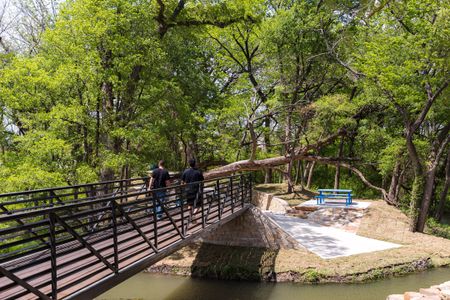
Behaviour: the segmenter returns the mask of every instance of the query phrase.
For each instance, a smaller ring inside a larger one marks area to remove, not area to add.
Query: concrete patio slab
[[[305,202],[298,205],[300,207],[307,207],[328,208],[332,208],[361,209],[365,209],[369,207],[371,203],[369,202],[361,202],[353,201],[353,203],[347,206],[346,206],[344,202],[340,201],[340,202],[337,201],[333,202],[332,200],[328,200],[323,204],[317,204],[317,200],[310,200]]]
[[[353,255],[396,248],[401,247],[401,245],[396,244],[359,236],[354,233],[347,232],[342,230],[322,225],[306,220],[295,217],[287,216],[283,214],[276,214],[269,212],[264,212],[273,222],[299,242],[300,245],[324,259],[329,259]]]

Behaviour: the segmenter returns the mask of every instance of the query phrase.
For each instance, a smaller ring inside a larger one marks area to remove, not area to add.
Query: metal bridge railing
[[[0,299],[16,299],[21,297],[49,299],[63,298],[108,276],[119,274],[123,269],[139,260],[156,254],[230,215],[244,208],[245,203],[250,202],[252,185],[250,176],[245,174],[210,180],[193,184],[200,185],[195,199],[199,211],[195,213],[193,207],[189,208],[186,202],[186,190],[189,185],[179,185],[151,191],[147,190],[145,178],[70,187],[0,195],[0,199],[19,195],[36,195],[37,200],[33,198],[10,200],[1,204],[7,211],[0,215]],[[156,192],[164,191],[166,195],[164,199],[158,198]],[[59,200],[55,201],[56,197],[51,195],[57,191]]]
[[[0,215],[9,214],[24,211],[28,211],[42,208],[79,202],[81,200],[90,200],[100,197],[113,196],[145,189],[148,179],[147,177],[135,178],[77,185],[42,189],[9,193],[0,194]]]

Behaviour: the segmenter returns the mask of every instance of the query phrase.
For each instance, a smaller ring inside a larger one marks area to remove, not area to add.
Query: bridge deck
[[[205,183],[205,188],[199,190],[198,199],[203,199],[197,213],[193,214],[180,198],[181,192],[175,190],[167,191],[167,198],[162,207],[164,213],[160,219],[155,218],[156,208],[161,205],[149,191],[142,191],[124,196],[110,197],[85,201],[80,203],[41,209],[0,216],[0,225],[9,224],[5,229],[0,229],[0,238],[7,243],[0,247],[3,253],[0,257],[0,270],[3,275],[0,279],[0,299],[74,298],[101,293],[107,285],[100,287],[97,283],[110,280],[112,284],[123,280],[172,252],[210,227],[232,218],[243,211],[250,196],[250,182],[245,182],[241,176],[229,179]],[[26,224],[33,226],[34,233],[30,233]],[[24,225],[18,225],[17,217]],[[117,197],[121,198],[119,203]]]

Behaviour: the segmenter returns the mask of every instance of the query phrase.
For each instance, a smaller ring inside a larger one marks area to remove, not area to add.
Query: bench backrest
[[[318,189],[319,192],[327,192],[344,193],[351,193],[352,191],[353,190],[343,189]]]

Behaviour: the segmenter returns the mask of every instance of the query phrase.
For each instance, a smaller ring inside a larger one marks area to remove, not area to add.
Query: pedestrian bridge
[[[185,184],[152,191],[147,190],[147,178],[138,178],[5,194],[0,194],[0,299],[86,299],[93,298],[184,246],[205,232],[212,230],[241,214],[247,209],[251,198],[252,182],[249,174],[245,174],[205,181],[201,183],[196,198],[198,209],[196,213],[185,204]],[[153,191],[166,190],[166,197],[164,202],[153,196]],[[157,216],[158,206],[162,208],[162,216]]]

